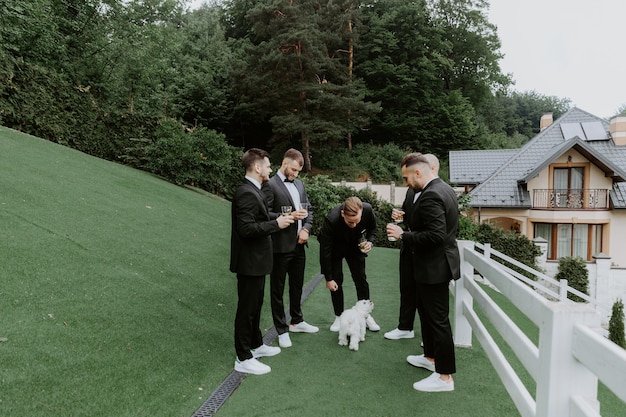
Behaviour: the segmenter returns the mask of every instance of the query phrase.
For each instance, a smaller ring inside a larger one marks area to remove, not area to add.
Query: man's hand
[[[296,220],[301,220],[305,219],[308,215],[308,210],[304,209],[299,209],[301,210],[293,211],[291,214],[292,217]]]
[[[303,244],[308,242],[309,236],[309,232],[307,229],[303,228],[299,231],[298,236],[298,244]]]
[[[386,232],[388,237],[391,237],[397,239],[401,239],[401,236],[404,230],[397,225],[392,223],[388,223],[386,227]]]
[[[326,287],[331,291],[336,291],[338,288],[338,284],[333,280],[326,282]]]
[[[290,216],[284,216],[282,215],[276,218],[276,220],[280,229],[284,229],[288,227],[290,225],[294,223],[294,219]]]

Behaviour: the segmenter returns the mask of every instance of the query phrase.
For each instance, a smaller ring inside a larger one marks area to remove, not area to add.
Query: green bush
[[[609,323],[609,339],[615,343],[622,348],[626,348],[625,332],[624,325],[624,306],[622,300],[618,299],[613,305],[612,310],[612,314]]]
[[[566,279],[569,286],[585,294],[588,294],[588,284],[589,286],[588,272],[585,261],[579,257],[561,257],[559,261],[558,271],[554,278],[557,280]],[[580,297],[576,295],[568,293],[568,298],[577,302],[583,302],[584,300]]]
[[[391,142],[382,146],[367,144],[357,144],[352,151],[345,149],[336,149],[316,155],[313,161],[316,168],[321,169],[336,180],[359,181],[370,179],[377,183],[396,182],[401,181],[400,161],[410,151],[402,149]]]
[[[470,218],[462,215],[460,218],[460,228],[459,239],[469,240],[481,243],[489,243],[492,248],[536,270],[540,269],[536,264],[536,257],[541,254],[540,249],[524,235],[508,231],[488,223],[475,224]],[[520,268],[506,262],[503,263],[508,267],[531,279],[536,279],[536,276]]]
[[[333,186],[330,179],[324,175],[303,175],[301,178],[305,184],[308,196],[314,211],[314,219],[312,233],[316,235],[322,226],[325,217],[332,208],[341,203],[347,198],[351,196],[357,196],[363,201],[371,204],[377,219],[377,239],[376,246],[392,247],[394,243],[388,241],[386,235],[386,228],[387,220],[391,218],[391,211],[393,207],[390,203],[378,198],[376,194],[366,189],[357,191],[353,187],[339,186]]]
[[[159,125],[157,132],[157,141],[146,146],[146,169],[176,184],[197,186],[209,192],[231,198],[243,175],[241,164],[242,151],[227,144],[223,135],[204,128],[197,128],[190,132],[185,132],[184,128],[178,122],[171,120],[164,120]]]

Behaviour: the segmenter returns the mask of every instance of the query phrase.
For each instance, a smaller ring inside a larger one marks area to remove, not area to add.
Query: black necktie
[[[294,183],[294,180],[290,180],[286,178],[285,178],[284,182],[289,183]]]

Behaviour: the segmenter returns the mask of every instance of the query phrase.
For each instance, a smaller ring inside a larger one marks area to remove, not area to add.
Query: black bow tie
[[[286,178],[285,177],[284,182],[289,183],[294,183],[294,180],[290,180]]]

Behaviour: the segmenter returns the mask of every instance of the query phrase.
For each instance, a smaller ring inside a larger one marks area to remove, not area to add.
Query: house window
[[[555,203],[557,207],[581,208],[583,204],[582,198],[584,171],[584,167],[570,167],[566,168],[554,168],[553,173],[553,186],[556,200]]]
[[[547,259],[554,260],[567,256],[580,257],[588,261],[592,260],[592,256],[602,251],[602,242],[603,224],[566,224],[534,223],[534,236],[546,239],[548,243],[547,254]]]

